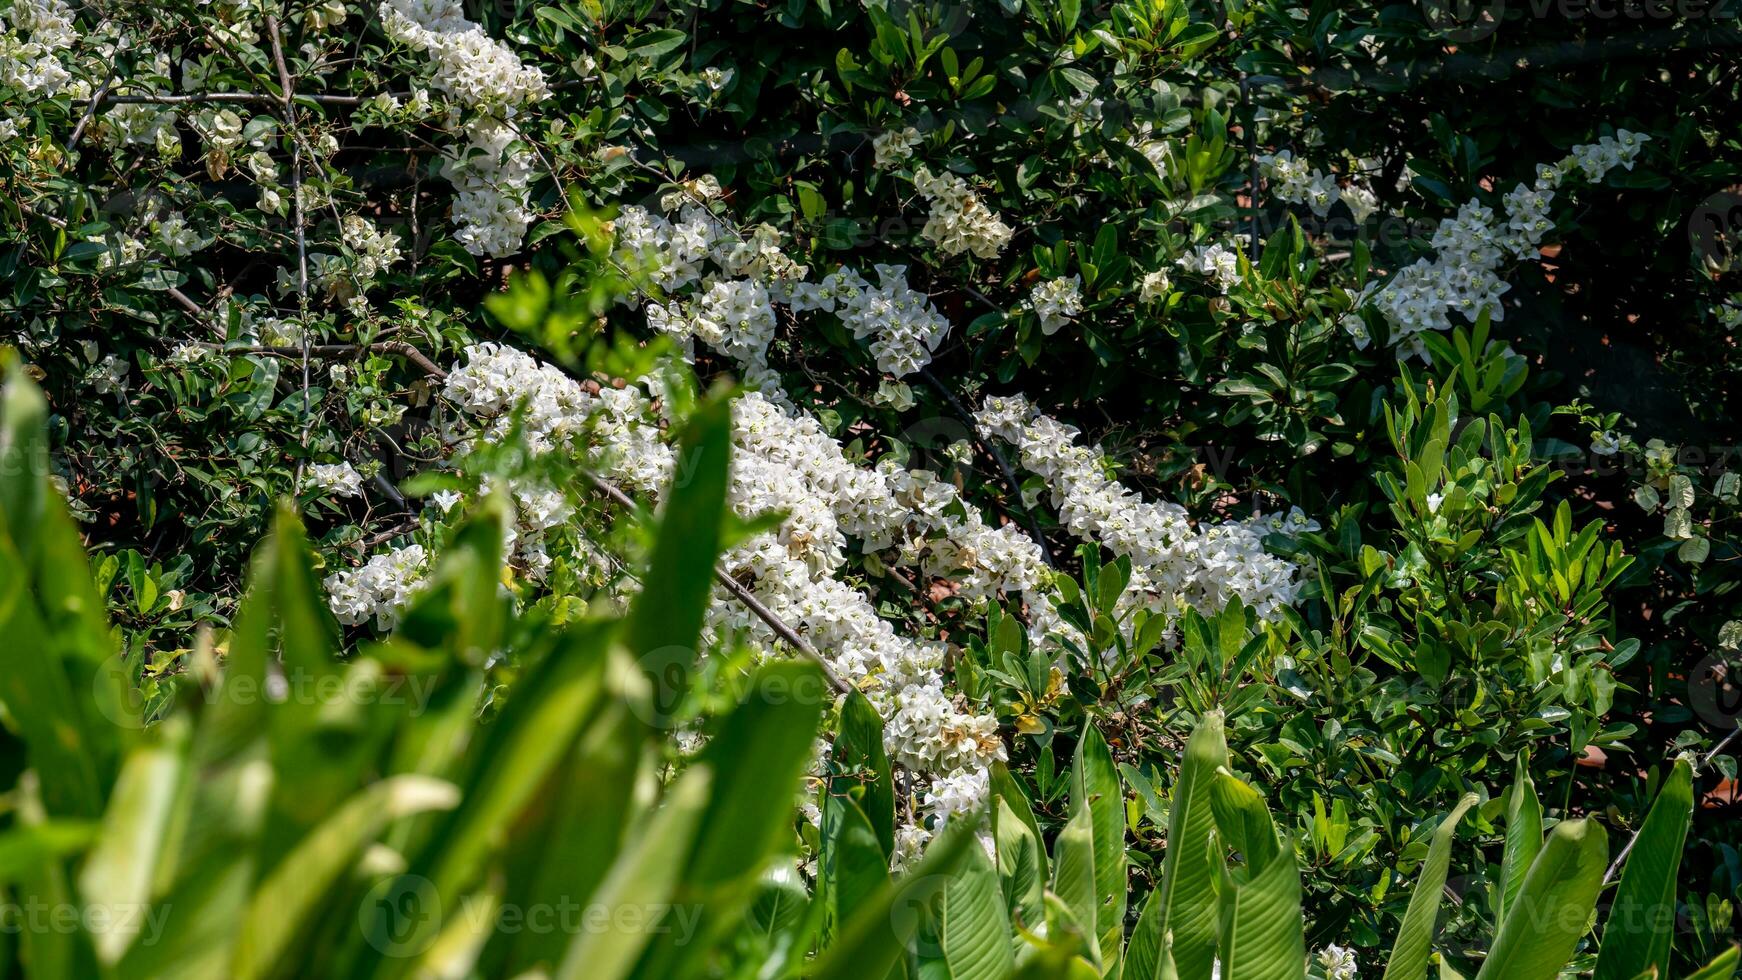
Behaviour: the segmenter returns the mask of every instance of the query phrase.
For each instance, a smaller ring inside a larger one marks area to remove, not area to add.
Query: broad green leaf
[[[1036,842],[1043,840],[1039,824],[1034,815],[1032,805],[1023,788],[1011,774],[1004,762],[996,761],[991,766],[990,788],[993,795],[1003,798],[1017,818],[1027,825]],[[1043,883],[1049,880],[1048,856],[1043,845],[1039,851],[1039,877]]]
[[[1535,858],[1477,976],[1477,980],[1553,980],[1566,963],[1579,939],[1584,935],[1601,886],[1607,855],[1607,835],[1602,826],[1587,817],[1558,823]]]
[[[408,867],[407,883],[422,879],[438,909],[455,909],[492,851],[497,848],[561,760],[567,757],[580,729],[593,717],[605,686],[603,677],[607,664],[608,627],[595,622],[571,625],[556,648],[529,670],[501,715],[472,746],[461,805],[439,823]],[[437,917],[425,915],[405,924],[394,921],[399,911],[384,902],[375,904],[364,923],[365,935],[396,938],[392,948],[423,950],[441,928]],[[387,956],[382,949],[374,949],[378,976],[397,976],[414,965],[402,956]]]
[[[1011,924],[1005,911],[996,871],[983,848],[976,846],[968,849],[953,879],[944,890],[940,928],[942,955],[952,980],[1003,980],[1014,966],[1011,938]]]
[[[68,656],[81,648],[87,658],[104,659],[105,640],[68,647],[64,635],[68,630],[66,603],[91,603],[88,566],[81,555],[45,555],[45,535],[65,527],[51,519],[47,424],[48,406],[35,386],[15,370],[0,393],[0,635],[7,639],[0,651],[0,701],[10,716],[8,724],[24,738],[31,764],[40,779],[42,801],[50,816],[95,819],[103,808],[104,774],[99,762],[113,756],[117,724],[127,724],[132,717],[93,718],[91,708],[126,706],[125,700],[99,692],[99,705],[90,705],[93,675],[105,689],[114,686],[112,669],[94,675],[94,665],[83,668],[68,662]],[[83,617],[99,616],[101,605],[83,612]],[[60,561],[73,561],[72,567],[59,568]]]
[[[997,869],[1008,913],[1014,923],[1031,930],[1043,921],[1045,883],[1042,868],[1042,843],[1035,831],[1013,811],[1008,801],[1002,796],[996,796],[993,805],[993,834],[997,860]],[[1018,799],[1018,805],[1026,807],[1026,801]]]
[[[1541,807],[1529,771],[1527,757],[1521,752],[1516,763],[1516,772],[1507,803],[1506,832],[1496,908],[1496,921],[1504,921],[1507,908],[1515,898],[1531,865],[1542,846],[1543,836]]]
[[[715,771],[712,793],[693,849],[673,900],[701,908],[694,934],[680,939],[674,932],[656,935],[636,969],[637,975],[649,978],[687,975],[720,937],[739,927],[744,910],[755,897],[768,859],[791,838],[793,814],[825,706],[834,698],[818,666],[805,661],[776,661],[763,664],[752,676],[739,706],[726,716],[698,760]]]
[[[760,952],[765,959],[766,975],[782,976],[806,955],[809,939],[815,929],[811,898],[792,858],[776,858],[764,873],[755,898],[747,911],[745,922],[747,927],[757,938]]]
[[[1711,963],[1686,976],[1685,980],[1731,980],[1735,975],[1742,958],[1742,946],[1731,946],[1728,950],[1716,957]]]
[[[821,848],[817,895],[825,904],[822,923],[825,939],[834,936],[850,919],[855,910],[889,881],[889,857],[883,850],[869,821],[855,800],[830,797],[824,803],[821,824]]]
[[[889,975],[891,969],[904,956],[926,906],[934,902],[970,848],[979,847],[971,817],[948,822],[916,865],[881,889],[858,910],[830,948],[823,953],[810,977],[816,980],[878,980]]]
[[[243,980],[274,974],[311,917],[325,911],[321,901],[340,876],[353,869],[359,856],[389,822],[404,816],[434,810],[450,810],[459,803],[458,791],[452,784],[422,776],[402,775],[375,782],[355,795],[299,843],[255,889],[235,949],[232,975]]]
[[[647,683],[637,668],[616,670],[610,679],[635,688],[616,693],[621,702],[609,705],[595,724],[582,735],[569,762],[552,775],[557,801],[549,823],[536,827],[537,838],[527,841],[531,881],[513,894],[526,908],[559,908],[563,902],[592,894],[615,862],[630,833],[637,831],[637,783],[644,778],[643,766],[645,726],[628,704],[637,699],[645,709]],[[515,976],[539,967],[548,972],[561,962],[570,938],[558,930],[524,929],[514,936],[509,959],[501,971]]]
[[[686,857],[693,845],[708,797],[713,773],[705,763],[690,766],[667,794],[664,803],[642,835],[620,855],[605,880],[587,901],[591,906],[609,909],[672,909],[671,898]],[[608,929],[584,930],[574,938],[555,976],[557,980],[616,980],[627,975],[652,934],[647,928],[619,928],[614,916]]]
[[[1232,980],[1302,980],[1305,975],[1305,952],[1300,897],[1300,881],[1292,842],[1284,840],[1275,856],[1243,882],[1228,889],[1222,899],[1221,973]]]
[[[1626,862],[1604,926],[1593,980],[1624,980],[1654,968],[1659,976],[1667,978],[1676,910],[1676,888],[1680,863],[1693,809],[1692,770],[1687,760],[1678,758],[1642,824]]]
[[[143,745],[133,750],[122,767],[103,818],[103,830],[81,870],[77,885],[89,908],[106,910],[106,919],[116,927],[93,932],[93,943],[100,961],[108,966],[117,963],[144,926],[144,916],[135,913],[148,907],[159,860],[166,844],[167,828],[181,782],[186,739],[186,724],[164,726],[164,738],[156,745]]]
[[[1217,874],[1217,858],[1211,853],[1210,838],[1215,824],[1210,795],[1218,770],[1229,765],[1221,712],[1213,711],[1204,716],[1187,741],[1178,778],[1171,797],[1166,856],[1156,894],[1159,903],[1159,930],[1163,935],[1171,933],[1173,954],[1180,980],[1209,980],[1217,952],[1218,906],[1212,883]]]
[[[890,764],[884,744],[882,720],[863,694],[855,688],[848,692],[841,705],[836,737],[829,755],[830,780],[828,790],[830,797],[853,795],[875,833],[885,855],[894,853],[894,793]]]
[[[1416,885],[1386,966],[1383,980],[1418,980],[1426,974],[1441,895],[1448,870],[1456,828],[1462,817],[1480,798],[1474,794],[1466,794],[1435,830],[1427,857],[1421,866]]]
[[[1126,949],[1122,976],[1128,980],[1177,980],[1177,973],[1172,955],[1170,936],[1160,931],[1160,906],[1156,893],[1152,891],[1146,898]]]
[[[1099,966],[1102,960],[1099,944],[1098,910],[1100,905],[1096,888],[1094,835],[1091,813],[1085,808],[1078,808],[1060,831],[1054,843],[1053,878],[1052,889],[1085,934],[1089,956]]]
[[[1096,916],[1104,972],[1116,964],[1123,945],[1123,925],[1126,911],[1128,871],[1125,844],[1125,814],[1123,790],[1117,769],[1104,738],[1094,724],[1087,724],[1076,746],[1072,772],[1072,806],[1088,810],[1093,833],[1095,874]],[[1102,572],[1102,584],[1117,583],[1118,579],[1111,567]]]
[[[697,642],[713,587],[713,570],[721,548],[722,522],[729,479],[728,460],[731,434],[729,400],[717,395],[704,402],[694,413],[677,447],[676,475],[663,503],[658,534],[642,587],[633,604],[624,634],[624,645],[649,672],[655,687],[654,710],[662,721],[688,689],[688,678],[697,657]]]
[[[1281,847],[1273,820],[1262,796],[1253,788],[1224,769],[1218,772],[1209,789],[1216,830],[1222,842],[1243,856],[1249,876],[1256,876],[1278,853]]]

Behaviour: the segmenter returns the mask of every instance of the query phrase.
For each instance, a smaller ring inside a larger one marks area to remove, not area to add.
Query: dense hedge
[[[1492,934],[1505,787],[1530,774],[1553,820],[1600,813],[1618,836],[1637,828],[1678,752],[1700,760],[1675,943],[1677,970],[1709,961],[1731,938],[1742,864],[1732,823],[1737,647],[1739,436],[1732,407],[1742,217],[1740,31],[1729,4],[1310,4],[817,2],[462,4],[454,0],[117,4],[10,0],[0,36],[0,306],[17,358],[47,393],[54,463],[149,712],[167,710],[205,630],[232,629],[249,555],[285,496],[304,513],[330,610],[353,647],[391,633],[472,510],[498,492],[510,508],[505,588],[526,621],[565,623],[627,603],[652,544],[640,518],[691,465],[673,439],[710,386],[738,382],[730,510],[699,682],[660,690],[684,759],[753,659],[812,652],[881,714],[901,815],[883,856],[904,865],[948,822],[974,819],[1007,771],[1048,841],[1071,815],[1068,762],[1097,730],[1128,788],[1128,858],[1140,886],[1159,874],[1179,746],[1202,716],[1224,710],[1231,757],[1298,842],[1311,947],[1388,948],[1431,831],[1467,791],[1479,797],[1449,871],[1460,896],[1441,932],[1444,948],[1473,963]],[[524,663],[490,658],[484,717],[513,702]],[[801,854],[814,857],[831,827],[813,807],[797,820]]]

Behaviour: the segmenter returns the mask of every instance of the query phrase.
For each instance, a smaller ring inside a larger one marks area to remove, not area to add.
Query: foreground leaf
[[[1396,939],[1382,980],[1420,980],[1426,973],[1440,900],[1449,866],[1451,849],[1457,826],[1462,817],[1479,799],[1475,794],[1466,794],[1436,829]]]

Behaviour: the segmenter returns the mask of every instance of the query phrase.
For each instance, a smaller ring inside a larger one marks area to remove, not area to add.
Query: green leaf
[[[1625,865],[1604,927],[1593,980],[1625,980],[1654,968],[1658,977],[1667,977],[1675,919],[1677,878],[1693,808],[1692,769],[1687,760],[1678,758],[1640,828]]]
[[[890,765],[884,744],[882,719],[861,692],[854,688],[842,701],[836,736],[829,759],[830,772],[829,791],[830,798],[852,794],[875,832],[885,854],[893,854],[894,792]]]
[[[764,873],[755,899],[749,907],[745,920],[758,943],[769,972],[763,975],[784,975],[787,968],[805,955],[808,946],[807,935],[814,928],[810,897],[804,881],[791,858],[775,859]]]
[[[1416,885],[1386,966],[1383,980],[1419,980],[1427,971],[1440,897],[1447,875],[1456,828],[1462,817],[1480,799],[1474,794],[1466,794],[1435,830],[1426,860],[1422,864]]]
[[[120,732],[138,729],[137,700],[128,698],[129,687],[109,637],[103,605],[92,586],[88,564],[58,493],[50,490],[46,401],[24,375],[14,372],[0,394],[0,634],[7,638],[0,656],[0,702],[11,716],[7,725],[24,737],[31,766],[41,781],[42,800],[50,815],[94,820],[102,810],[104,786],[113,766]]]
[[[474,882],[485,860],[499,847],[561,761],[569,755],[578,733],[593,716],[605,689],[608,625],[588,622],[572,625],[554,649],[529,669],[502,714],[473,745],[466,761],[462,804],[438,826],[408,868],[408,883],[423,877],[437,909],[455,909]],[[363,922],[364,935],[392,941],[375,944],[378,976],[396,976],[416,965],[405,957],[385,956],[386,948],[424,949],[442,925],[438,917],[426,915],[409,923],[396,921],[399,911],[383,901],[368,910]]]
[[[136,913],[150,902],[159,861],[167,848],[166,833],[182,776],[187,726],[166,726],[166,737],[159,744],[137,747],[123,764],[103,818],[103,831],[80,872],[77,885],[89,908],[106,910],[113,929],[93,930],[92,942],[101,963],[112,966],[119,961],[144,925],[144,916]]]
[[[1054,843],[1053,878],[1052,889],[1084,932],[1091,959],[1100,964],[1098,917],[1099,904],[1095,871],[1095,843],[1091,813],[1085,808],[1078,808],[1060,831]]]
[[[628,649],[642,663],[655,685],[655,726],[662,724],[689,688],[688,676],[697,658],[696,646],[713,586],[713,570],[721,548],[721,529],[729,477],[730,413],[728,398],[716,394],[697,408],[678,445],[676,475],[663,503],[659,532],[641,591],[633,603],[623,639]]]
[[[817,896],[824,903],[823,926],[825,938],[833,936],[850,920],[852,913],[889,881],[889,854],[883,850],[869,821],[862,809],[853,799],[831,797],[825,799],[821,824],[821,849]]]
[[[1704,967],[1686,976],[1685,980],[1730,980],[1735,976],[1739,963],[1742,959],[1742,947],[1733,945]]]
[[[925,907],[936,899],[970,848],[979,848],[974,829],[977,821],[966,816],[949,821],[916,865],[863,904],[834,943],[820,958],[812,975],[813,980],[862,980],[886,977],[906,951]]]
[[[1507,908],[1514,900],[1533,861],[1542,847],[1543,836],[1541,807],[1529,771],[1527,756],[1521,752],[1516,762],[1515,775],[1507,803],[1506,833],[1496,906],[1496,921],[1504,921]]]
[[[689,766],[674,786],[640,838],[624,850],[597,891],[588,899],[590,906],[614,909],[632,908],[649,910],[668,908],[685,859],[695,841],[714,773],[705,763]],[[583,931],[573,939],[555,977],[559,980],[578,980],[583,977],[613,980],[626,976],[653,933],[646,928],[620,928],[614,916],[611,928]]]
[[[1045,887],[1042,844],[1037,832],[1013,810],[1005,796],[996,796],[993,805],[993,834],[997,860],[997,869],[1010,918],[1024,928],[1032,930],[1042,922]],[[1018,799],[1019,805],[1026,806],[1026,802]]]
[[[1224,893],[1220,960],[1222,974],[1234,980],[1302,980],[1305,975],[1305,951],[1300,900],[1300,881],[1292,842],[1284,840],[1274,858],[1253,873],[1246,883],[1234,886]]]
[[[1125,842],[1125,812],[1123,791],[1117,769],[1105,740],[1096,727],[1090,723],[1076,745],[1072,774],[1071,798],[1073,807],[1088,809],[1093,834],[1096,906],[1095,921],[1099,928],[1104,972],[1116,963],[1121,949],[1128,888]],[[1103,586],[1120,581],[1110,568],[1103,570],[1101,579]]]
[[[1126,949],[1123,967],[1123,977],[1129,980],[1177,980],[1177,971],[1173,960],[1170,936],[1162,932],[1160,927],[1161,911],[1157,893],[1153,891],[1146,898]]]
[[[1202,718],[1186,743],[1179,776],[1171,797],[1166,856],[1155,899],[1159,901],[1159,929],[1162,935],[1172,933],[1173,953],[1180,980],[1209,980],[1217,951],[1218,909],[1212,882],[1218,873],[1219,858],[1211,852],[1210,841],[1215,822],[1211,801],[1211,785],[1229,760],[1221,713],[1213,710]]]
[[[940,928],[942,955],[952,980],[1003,980],[1014,966],[1010,921],[1004,909],[997,873],[982,847],[970,847],[954,878],[944,890]]]
[[[454,808],[459,802],[458,790],[452,784],[420,775],[400,775],[377,781],[357,793],[286,855],[254,891],[234,953],[233,976],[246,980],[276,972],[311,918],[325,911],[322,900],[341,876],[353,869],[359,856],[390,821],[412,814]]]
[[[1607,853],[1607,835],[1601,825],[1586,817],[1558,823],[1536,856],[1480,970],[1476,980],[1553,980],[1565,965],[1579,939],[1585,934],[1602,882]]]
[[[683,46],[689,40],[688,35],[679,30],[667,28],[648,32],[640,35],[624,44],[629,50],[642,57],[652,59]]]
[[[531,881],[511,893],[526,907],[555,908],[595,891],[625,846],[630,834],[639,830],[635,818],[640,812],[637,781],[644,768],[646,682],[637,673],[626,670],[621,675],[627,689],[617,692],[601,718],[582,735],[571,758],[551,776],[556,803],[549,823],[527,828]],[[525,929],[517,935],[503,974],[518,975],[540,969],[548,972],[563,960],[570,938],[558,930]],[[631,708],[631,699],[639,697],[640,703]]]
[[[1210,785],[1211,804],[1216,828],[1222,842],[1243,856],[1250,874],[1257,875],[1278,854],[1281,846],[1275,825],[1263,798],[1255,789],[1223,769]]]
[[[834,698],[818,666],[807,661],[776,661],[763,664],[754,673],[738,707],[725,717],[698,761],[714,769],[713,789],[696,843],[681,877],[676,901],[701,907],[694,934],[680,939],[674,932],[657,935],[636,970],[639,977],[687,976],[697,959],[706,956],[714,940],[740,925],[743,911],[755,896],[769,858],[790,839],[796,798],[812,753],[823,710]]]

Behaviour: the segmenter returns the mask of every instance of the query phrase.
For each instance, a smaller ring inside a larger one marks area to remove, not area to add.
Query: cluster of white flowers
[[[310,466],[306,479],[311,488],[330,495],[342,497],[353,497],[360,496],[362,492],[362,477],[348,461],[335,464],[314,464]]]
[[[637,270],[665,297],[646,306],[649,326],[676,339],[690,352],[692,340],[700,340],[744,366],[747,379],[771,391],[776,388],[765,355],[777,327],[776,305],[785,304],[793,314],[817,311],[835,314],[857,339],[867,339],[880,370],[901,378],[926,366],[951,325],[906,279],[906,266],[877,264],[875,285],[851,268],[840,267],[815,281],[806,280],[810,271],[781,252],[779,231],[764,224],[743,233],[696,205],[683,205],[675,220],[637,206],[625,207],[613,224],[617,261],[626,268]],[[693,285],[697,289],[686,297],[673,297]]]
[[[448,150],[441,174],[456,187],[453,217],[457,227],[455,239],[472,254],[504,257],[517,251],[533,216],[528,198],[534,154],[518,143],[518,135],[510,122],[518,108],[548,96],[546,82],[538,68],[524,65],[509,46],[487,35],[481,26],[467,19],[459,0],[385,0],[378,9],[387,35],[428,54],[435,66],[431,84],[477,114],[463,127],[464,142]]]
[[[1013,232],[998,215],[984,204],[964,179],[946,171],[935,174],[922,165],[916,170],[913,178],[915,189],[931,203],[931,211],[921,233],[946,255],[969,253],[981,259],[995,259],[1008,244]]]
[[[413,544],[401,549],[372,557],[360,568],[336,572],[326,577],[323,582],[331,609],[341,624],[356,625],[373,620],[377,629],[386,630],[393,628],[425,576],[427,558],[424,547]]]
[[[1350,178],[1346,185],[1340,185],[1336,174],[1323,171],[1295,158],[1290,150],[1282,150],[1277,153],[1261,155],[1257,159],[1262,174],[1269,181],[1269,193],[1281,201],[1305,205],[1320,218],[1326,217],[1335,203],[1340,199],[1347,205],[1356,224],[1363,224],[1377,209],[1377,195],[1358,179]]]
[[[154,227],[157,243],[165,254],[171,257],[185,257],[203,246],[202,240],[180,212],[172,212],[154,222]]]
[[[1043,281],[1035,285],[1028,300],[1028,305],[1039,319],[1043,334],[1050,336],[1072,321],[1082,312],[1081,278],[1074,275],[1068,278],[1059,278]]]
[[[1269,182],[1269,191],[1272,196],[1287,202],[1307,205],[1316,216],[1325,217],[1340,195],[1340,189],[1335,175],[1310,167],[1303,161],[1295,159],[1290,151],[1284,150],[1277,153],[1261,155],[1256,160],[1262,174]]]
[[[1494,320],[1504,319],[1503,293],[1510,287],[1498,274],[1508,260],[1534,259],[1544,235],[1554,227],[1548,213],[1556,191],[1568,177],[1578,176],[1595,182],[1616,166],[1631,169],[1648,136],[1620,129],[1615,136],[1575,148],[1557,164],[1540,166],[1534,185],[1520,184],[1502,197],[1502,215],[1475,199],[1463,204],[1455,216],[1442,220],[1430,242],[1437,253],[1400,270],[1385,286],[1363,297],[1382,313],[1389,325],[1393,344],[1425,358],[1424,331],[1452,329],[1454,313],[1473,321],[1484,313]],[[1360,346],[1366,346],[1366,329],[1352,317],[1344,322]]]
[[[504,257],[517,251],[534,216],[530,206],[530,184],[534,169],[534,154],[519,143],[515,130],[503,121],[487,116],[475,119],[465,132],[467,143],[452,150],[442,164],[441,173],[454,187],[456,194],[451,213],[456,224],[455,239],[471,254]]]
[[[885,743],[893,759],[925,780],[920,789],[924,814],[939,819],[972,809],[985,795],[987,766],[1005,752],[994,718],[966,710],[944,687],[944,645],[901,637],[868,598],[837,578],[845,566],[847,538],[857,538],[867,551],[893,551],[893,564],[921,564],[929,574],[961,576],[960,591],[974,602],[1021,595],[1038,623],[1057,619],[1045,597],[1051,583],[1037,545],[1011,527],[990,528],[953,488],[927,471],[854,464],[815,418],[786,409],[777,394],[750,392],[735,402],[730,503],[745,518],[776,509],[787,514],[780,527],[737,544],[723,559],[724,568],[809,641],[839,674],[863,690],[886,719]],[[516,406],[536,446],[568,452],[621,485],[652,494],[662,491],[676,464],[639,382],[589,395],[577,382],[519,352],[493,345],[477,345],[447,378],[446,397],[482,422],[481,435],[495,433]],[[740,634],[771,650],[779,644],[770,629],[721,589],[708,615],[713,635]],[[569,517],[567,505],[543,506],[534,490],[510,486],[522,524],[553,526]]]
[[[1177,264],[1189,271],[1199,274],[1215,284],[1218,289],[1225,291],[1240,280],[1239,253],[1219,243],[1196,246],[1186,255],[1177,260]]]
[[[884,131],[873,138],[874,167],[880,170],[889,169],[900,162],[910,158],[914,149],[923,139],[916,127],[906,127],[899,130]]]
[[[49,97],[59,94],[73,82],[73,75],[60,63],[59,54],[72,47],[79,38],[72,7],[63,0],[16,0],[0,20],[6,27],[0,34],[0,84],[30,95]]]
[[[885,718],[886,748],[897,763],[920,776],[921,810],[935,822],[972,809],[985,797],[986,767],[1005,752],[992,717],[975,714],[950,695],[943,681],[943,645],[900,636],[864,595],[840,580],[849,539],[931,576],[951,576],[970,603],[1019,598],[1026,605],[1036,639],[1074,635],[1049,603],[1051,579],[1037,545],[1013,526],[990,527],[953,487],[925,470],[908,470],[886,461],[869,468],[853,462],[816,419],[788,408],[778,394],[750,392],[735,403],[730,504],[743,517],[776,510],[787,514],[780,527],[739,543],[723,557],[724,569],[810,642],[836,672],[864,691]],[[984,420],[994,432],[1019,443],[1025,465],[1049,478],[1067,527],[1133,558],[1137,570],[1128,600],[1175,612],[1185,603],[1212,610],[1236,594],[1268,617],[1295,594],[1294,566],[1263,553],[1262,536],[1314,527],[1298,515],[1194,528],[1178,506],[1148,503],[1105,477],[1098,452],[1071,445],[1075,432],[1013,403],[992,402]],[[479,344],[450,376],[446,393],[460,407],[487,420],[486,434],[518,403],[528,431],[544,448],[562,447],[625,486],[657,494],[675,465],[638,384],[590,396],[568,377],[511,349]],[[779,645],[770,628],[720,590],[708,618],[711,633],[744,635],[769,650]],[[538,509],[524,488],[512,488],[521,512]],[[544,508],[548,524],[567,519],[567,506]]]
[[[536,68],[524,65],[509,46],[488,36],[479,24],[467,20],[459,0],[386,0],[378,7],[383,29],[393,39],[429,54],[435,65],[434,86],[471,107],[496,109],[524,104],[544,97],[548,92],[542,73]]]
[[[229,168],[232,155],[236,149],[243,145],[245,123],[241,116],[229,109],[205,110],[197,115],[192,120],[205,145],[207,169],[213,179],[219,179]]]
[[[909,287],[905,266],[875,265],[878,282],[874,287],[856,272],[843,266],[817,284],[804,283],[793,287],[791,305],[794,312],[817,310],[835,313],[857,339],[871,338],[870,347],[880,370],[899,378],[922,369],[950,330],[950,322],[932,306],[925,295]]]
[[[1359,965],[1352,950],[1335,944],[1328,944],[1315,956],[1326,980],[1354,980],[1358,975]]]
[[[523,434],[533,451],[545,452],[566,444],[581,431],[598,400],[556,367],[539,362],[518,349],[492,343],[482,343],[466,348],[466,362],[452,369],[443,388],[446,398],[470,414],[491,419],[485,434],[498,437],[506,431],[512,411],[519,407]]]
[[[684,207],[675,221],[637,205],[623,208],[612,224],[615,250],[620,264],[646,277],[651,285],[667,294],[701,280],[703,266],[714,245],[717,223],[707,211],[697,206]],[[674,197],[668,204],[682,205],[683,197]]]
[[[138,103],[116,106],[105,113],[100,131],[106,141],[113,145],[151,145],[164,157],[170,158],[179,153],[181,145],[175,113],[150,104]]]
[[[358,256],[354,272],[358,280],[365,284],[369,283],[378,275],[388,270],[401,259],[398,237],[392,232],[379,229],[370,221],[360,215],[348,215],[342,222],[343,242]]]
[[[767,286],[753,279],[714,279],[689,302],[650,303],[647,310],[647,325],[687,344],[693,339],[698,339],[745,365],[761,363],[774,336],[777,320]]]
[[[127,391],[130,366],[128,361],[113,354],[105,355],[88,369],[85,380],[98,394],[123,394]],[[88,358],[92,356],[91,351],[88,347],[86,353]]]
[[[1244,521],[1194,526],[1183,507],[1173,503],[1149,501],[1110,478],[1100,448],[1077,445],[1078,429],[1037,412],[1022,396],[988,398],[976,417],[983,430],[1017,447],[1023,467],[1044,479],[1064,526],[1085,541],[1098,543],[1132,560],[1133,574],[1130,590],[1149,594],[1150,605],[1171,614],[1189,606],[1211,614],[1236,596],[1266,619],[1294,602],[1300,585],[1295,564],[1264,552],[1262,538],[1271,533],[1290,535],[1319,528],[1294,509],[1285,517],[1254,517]]]
[[[1150,303],[1158,302],[1167,299],[1173,285],[1166,270],[1157,270],[1145,274],[1140,281],[1139,292],[1139,298],[1141,302]]]

